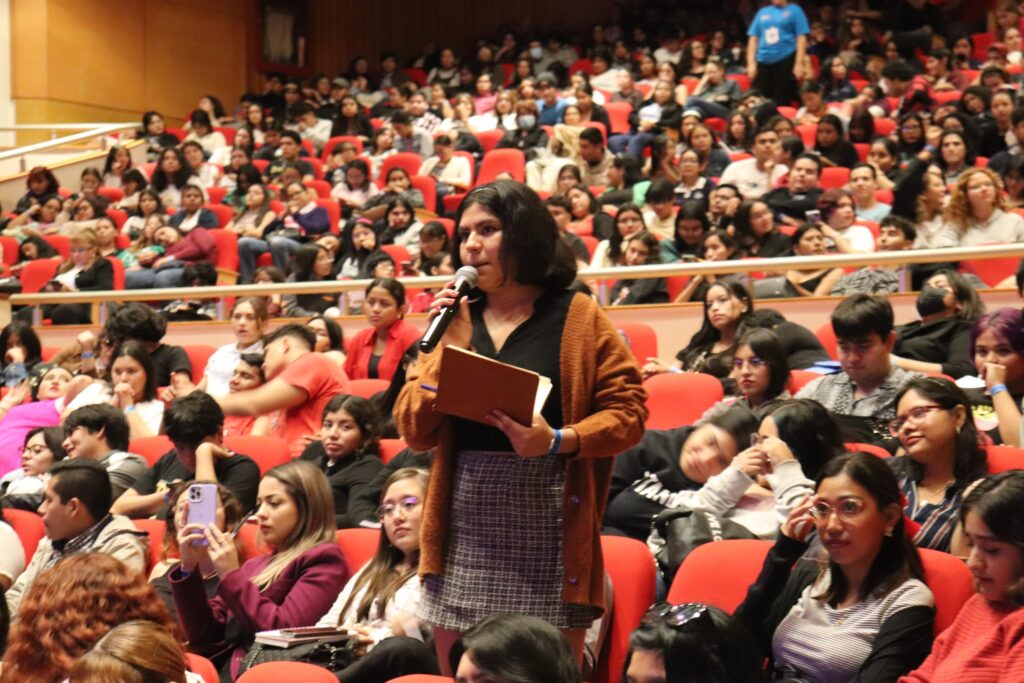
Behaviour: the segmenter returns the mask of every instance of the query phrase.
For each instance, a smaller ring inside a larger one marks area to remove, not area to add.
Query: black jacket
[[[338,529],[358,527],[361,519],[352,514],[350,501],[356,497],[385,466],[374,452],[357,457],[350,456],[341,459],[331,466],[321,441],[314,441],[308,445],[299,458],[311,462],[324,472],[330,482],[334,500],[335,522]]]

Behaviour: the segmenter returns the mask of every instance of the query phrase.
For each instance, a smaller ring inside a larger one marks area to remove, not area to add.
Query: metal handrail
[[[1024,256],[1024,243],[971,247],[854,254],[745,259],[728,261],[658,264],[641,266],[592,269],[580,272],[579,277],[584,280],[657,278],[687,275],[742,273],[757,271],[779,272],[792,269],[803,270],[826,267],[836,268],[888,265],[900,266],[915,263],[949,262]],[[332,293],[363,290],[372,280],[335,280],[254,285],[221,285],[210,287],[198,287],[58,293],[15,294],[0,302],[0,309],[5,305],[35,305],[69,303],[97,303],[133,301],[168,301],[182,298],[199,299],[218,299],[224,297]],[[401,278],[407,288],[425,288],[441,286],[452,279],[447,276]]]
[[[13,131],[52,130],[91,130],[98,127],[103,126],[121,125],[120,123],[112,122],[96,122],[94,123],[61,123],[39,124],[19,124],[4,126],[0,124],[0,132]],[[130,125],[137,127],[138,123]]]
[[[138,127],[138,123],[112,123],[110,124],[94,125],[83,132],[76,133],[47,141],[14,148],[0,153],[0,161],[20,158],[21,162],[20,167],[22,172],[26,171],[24,157],[28,154],[39,152],[66,145],[84,141],[100,136],[104,136],[108,134],[127,129],[134,129]],[[105,142],[100,149],[105,149]]]

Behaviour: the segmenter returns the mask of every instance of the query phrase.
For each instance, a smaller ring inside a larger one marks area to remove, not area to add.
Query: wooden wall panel
[[[384,48],[398,52],[403,61],[419,53],[422,46],[429,41],[455,48],[458,53],[468,52],[478,37],[493,35],[499,25],[508,24],[518,31],[529,31],[557,26],[573,29],[584,29],[606,20],[613,0],[515,0],[511,2],[494,2],[487,0],[425,0],[421,2],[371,3],[348,0],[309,0],[312,19],[311,56],[316,70],[331,74],[344,72],[353,57],[363,53],[370,58],[371,69],[375,68],[377,56]]]

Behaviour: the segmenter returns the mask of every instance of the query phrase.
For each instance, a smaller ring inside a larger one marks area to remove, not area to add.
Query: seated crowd
[[[241,283],[370,279],[361,292],[241,297],[228,309],[234,341],[217,349],[200,373],[183,347],[165,343],[168,321],[216,318],[210,302],[182,298],[158,309],[142,302],[110,307],[104,323],[53,355],[45,354],[28,307],[0,335],[0,584],[0,681],[193,680],[197,654],[231,680],[277,655],[255,639],[263,631],[312,626],[348,630],[349,642],[321,663],[347,683],[452,671],[458,681],[593,681],[609,648],[613,598],[587,632],[581,663],[557,628],[530,616],[497,614],[465,632],[440,663],[431,625],[421,619],[420,530],[435,453],[404,448],[393,413],[421,333],[404,315],[429,309],[432,291],[406,291],[405,276],[453,274],[453,209],[483,170],[525,182],[542,198],[580,270],[576,290],[614,305],[701,301],[702,325],[671,361],[639,357],[640,373],[652,383],[707,375],[723,395],[698,418],[655,430],[611,461],[601,533],[644,543],[656,568],[655,602],[637,623],[613,679],[633,683],[700,681],[1024,681],[1024,530],[1016,521],[1024,496],[1024,320],[1019,309],[987,310],[977,291],[993,284],[952,262],[847,271],[837,268],[668,279],[588,279],[587,270],[649,264],[944,248],[1024,241],[1024,103],[1018,104],[1021,11],[1001,2],[991,16],[995,43],[982,64],[973,62],[969,38],[932,30],[922,51],[913,21],[936,22],[942,15],[893,10],[899,31],[880,40],[882,13],[846,8],[840,32],[835,7],[821,7],[809,25],[800,7],[775,0],[745,35],[731,28],[693,37],[673,28],[648,39],[643,16],[625,16],[576,44],[506,35],[460,62],[450,48],[423,52],[406,71],[386,52],[375,74],[361,57],[344,76],[299,82],[268,74],[266,92],[243,95],[233,116],[207,95],[180,132],[149,111],[139,132],[150,167],[134,168],[129,148],[112,148],[102,169],[85,170],[77,193],[65,193],[45,167],[28,173],[28,192],[0,228],[17,243],[16,275],[47,258],[56,266],[47,291],[104,291],[122,269],[127,288],[211,285],[218,281],[219,230],[233,232]],[[721,538],[765,541],[766,555],[734,608],[666,601],[690,577],[682,568],[695,547]],[[768,297],[842,295],[826,321],[836,348],[762,303]],[[945,596],[928,568],[947,557],[962,558],[974,579],[974,593],[940,624],[937,609]],[[797,61],[781,76],[759,25],[789,7]],[[56,324],[91,324],[90,304],[59,304],[38,311]],[[886,296],[914,288],[919,319],[899,326]],[[341,533],[375,533],[369,559],[346,554]],[[364,314],[368,325],[345,343],[340,316]],[[200,524],[191,513],[201,491],[215,497],[210,518]],[[1021,470],[994,466],[999,447],[1011,449]],[[377,394],[362,397],[354,380],[381,380]],[[26,523],[41,529],[37,547],[23,542]],[[630,590],[605,572],[610,596]]]

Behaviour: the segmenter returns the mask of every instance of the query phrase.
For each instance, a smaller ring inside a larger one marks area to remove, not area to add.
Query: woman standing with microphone
[[[505,613],[527,614],[545,619],[564,632],[579,657],[585,630],[604,608],[604,582],[599,533],[615,454],[636,444],[643,434],[646,396],[635,361],[616,329],[591,298],[566,289],[575,276],[575,263],[552,218],[534,191],[514,181],[497,181],[472,190],[459,207],[454,245],[455,266],[474,266],[479,273],[476,288],[466,297],[450,287],[437,292],[431,314],[460,302],[439,346],[452,345],[549,377],[554,385],[545,405],[527,426],[496,410],[486,425],[434,412],[435,394],[426,387],[438,385],[441,351],[420,354],[395,405],[395,424],[413,449],[437,448],[424,508],[420,570],[424,589],[420,617],[433,625],[440,663],[447,668],[449,650],[459,634],[489,615]]]

